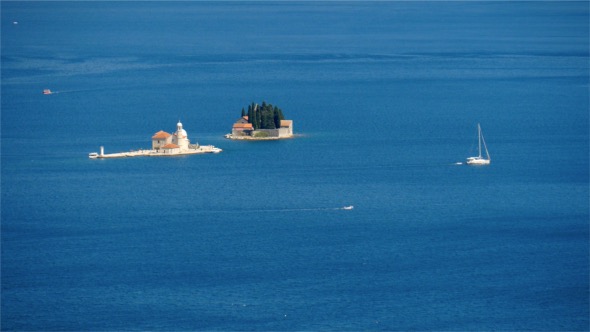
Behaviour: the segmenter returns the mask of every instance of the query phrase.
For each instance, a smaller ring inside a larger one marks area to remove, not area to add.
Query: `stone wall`
[[[233,129],[232,131],[232,135],[237,137],[244,136],[250,136],[252,132],[251,130],[241,130]]]
[[[266,137],[279,137],[279,130],[277,129],[259,129],[252,131],[251,136],[256,137],[256,134],[259,133],[265,133],[269,136]]]

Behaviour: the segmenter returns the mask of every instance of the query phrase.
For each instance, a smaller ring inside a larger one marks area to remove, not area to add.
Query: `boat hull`
[[[490,160],[477,157],[471,157],[473,158],[468,158],[466,162],[467,165],[488,165],[490,164]]]

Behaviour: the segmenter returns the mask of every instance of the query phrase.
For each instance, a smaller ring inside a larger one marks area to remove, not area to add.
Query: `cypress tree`
[[[262,114],[261,109],[260,109],[257,104],[256,110],[257,108],[256,117],[257,129],[262,129]]]
[[[248,123],[252,123],[253,115],[252,116],[253,112],[251,106],[248,106]]]
[[[259,129],[276,129],[280,128],[281,120],[284,120],[284,116],[281,109],[271,104],[267,104],[264,100],[260,105],[254,102],[248,105],[247,113],[243,107],[242,110],[242,117],[248,115],[248,123],[251,123],[253,128],[256,130]]]
[[[257,123],[257,106],[253,101],[249,107],[252,110],[251,115],[250,117],[249,115],[249,123],[252,123],[254,130],[258,129],[259,127]]]
[[[265,104],[264,107],[263,106],[260,113],[261,115],[261,128],[264,129],[270,129],[268,128],[267,117],[267,109]]]
[[[266,127],[268,129],[274,129],[276,128],[273,116],[272,108],[267,108],[266,113],[265,111]]]
[[[276,128],[274,120],[273,111],[272,105],[266,104],[265,104],[263,108],[262,115],[262,128],[267,129],[274,129]]]
[[[284,120],[284,117],[281,109],[279,108],[277,108],[277,111],[279,115],[280,120]]]
[[[253,124],[253,127],[255,130],[261,128],[259,127],[258,118],[259,114],[258,113],[257,108],[253,108],[252,114],[253,118],[251,123]]]
[[[279,116],[278,109],[276,106],[273,110],[273,116],[275,127],[275,128],[279,128],[281,127],[280,122],[281,120]]]

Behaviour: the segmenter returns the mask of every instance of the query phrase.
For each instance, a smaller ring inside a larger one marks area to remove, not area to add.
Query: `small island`
[[[231,134],[226,134],[225,137],[229,139],[252,140],[273,140],[293,137],[293,120],[285,120],[281,109],[263,101],[261,105],[254,103],[248,106],[248,111],[242,108],[241,116],[233,125]]]
[[[123,152],[107,154],[104,153],[104,147],[100,146],[100,153],[95,152],[89,153],[89,158],[94,159],[119,158],[125,157],[148,156],[176,156],[197,154],[210,153],[218,153],[222,151],[222,149],[210,145],[204,146],[198,144],[190,144],[186,130],[184,130],[180,120],[177,124],[177,130],[172,135],[162,130],[156,133],[152,137],[152,149]]]

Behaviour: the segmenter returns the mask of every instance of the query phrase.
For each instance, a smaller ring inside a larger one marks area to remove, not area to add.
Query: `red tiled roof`
[[[245,124],[239,123],[235,123],[233,126],[234,129],[253,129],[253,125],[250,123],[243,123]]]
[[[161,148],[166,149],[170,149],[179,148],[179,146],[175,144],[171,143],[165,145]]]
[[[153,139],[163,139],[167,138],[171,136],[172,135],[168,133],[161,130],[162,131],[157,132],[152,138]]]
[[[282,127],[288,127],[292,126],[292,120],[281,120],[280,125]]]

